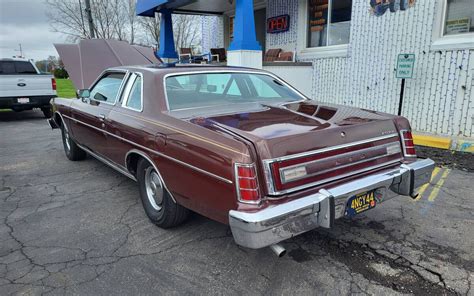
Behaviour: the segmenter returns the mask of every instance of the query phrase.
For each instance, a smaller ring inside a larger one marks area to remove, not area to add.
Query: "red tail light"
[[[257,204],[261,201],[259,190],[255,164],[235,164],[235,169],[236,187],[238,199],[241,203]]]
[[[56,90],[57,86],[55,78],[52,78],[52,82],[51,80],[52,84],[52,89],[55,90]]]
[[[413,137],[411,131],[407,130],[403,130],[399,133],[401,134],[401,139],[404,152],[404,155],[407,157],[416,157],[415,145],[414,144]]]

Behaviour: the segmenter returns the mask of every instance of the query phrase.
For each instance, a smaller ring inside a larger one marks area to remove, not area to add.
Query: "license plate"
[[[375,207],[377,202],[375,197],[376,193],[376,189],[371,191],[355,195],[348,200],[348,203],[346,209],[346,215],[349,216],[354,216],[361,213],[371,209]]]
[[[28,98],[18,98],[17,101],[19,103],[23,103],[21,104],[28,103],[30,102],[30,99]]]

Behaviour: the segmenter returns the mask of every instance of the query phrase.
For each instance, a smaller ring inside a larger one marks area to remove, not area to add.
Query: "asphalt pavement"
[[[137,184],[92,158],[74,163],[67,160],[64,154],[59,131],[50,129],[40,112],[29,111],[21,113],[0,112],[0,295],[20,294],[33,295],[47,294],[116,295],[208,294],[242,295],[344,295],[355,294],[388,295],[408,294],[423,295],[474,295],[474,173],[450,167],[438,167],[418,200],[402,197],[393,199],[355,218],[338,220],[334,228],[329,230],[318,229],[283,242],[289,255],[278,259],[269,249],[251,250],[239,247],[234,243],[229,227],[195,214],[182,226],[168,230],[159,229],[147,219],[140,203]]]

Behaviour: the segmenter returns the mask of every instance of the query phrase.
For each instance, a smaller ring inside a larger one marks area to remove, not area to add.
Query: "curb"
[[[423,146],[442,149],[448,150],[452,150],[464,152],[469,152],[474,153],[474,138],[467,138],[445,137],[435,136],[423,134],[413,134],[413,138],[415,145]]]

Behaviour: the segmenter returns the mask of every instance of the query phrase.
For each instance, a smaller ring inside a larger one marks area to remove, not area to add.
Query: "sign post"
[[[414,70],[415,58],[415,54],[399,54],[397,59],[396,78],[402,79],[401,84],[400,100],[399,101],[398,115],[401,116],[404,96],[405,83],[406,79],[412,79]]]

